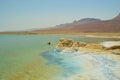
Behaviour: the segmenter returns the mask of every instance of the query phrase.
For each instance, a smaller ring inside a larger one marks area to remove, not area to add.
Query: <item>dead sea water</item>
[[[58,52],[57,50],[53,50],[53,51],[46,52],[41,54],[44,58],[48,60],[49,61],[45,64],[48,65],[59,65],[64,71],[64,72],[61,76],[61,80],[120,80],[120,56],[112,54],[96,54],[88,53],[88,52],[86,53],[78,51],[79,52],[71,52],[67,51],[69,52],[60,51]]]
[[[81,69],[82,65],[78,66],[76,62],[73,60],[73,63],[69,62],[69,60],[72,60],[71,58],[66,55],[67,56],[62,57],[63,59],[66,58],[66,59],[62,61],[64,61],[64,63],[66,63],[70,65],[74,65],[76,66],[71,66],[65,65],[58,61],[57,59],[54,59],[55,56],[51,58],[46,56],[48,56],[48,53],[44,54],[44,57],[43,54],[44,52],[49,51],[47,52],[54,50],[55,46],[60,38],[66,38],[73,39],[77,41],[93,42],[97,42],[105,40],[109,40],[111,39],[101,38],[90,38],[78,36],[70,35],[55,35],[51,34],[45,35],[19,35],[1,34],[0,37],[0,80],[49,80],[55,80],[61,77],[62,76],[67,77],[69,76],[77,73],[76,71],[80,69]],[[52,43],[51,45],[47,45],[47,43],[50,41]],[[52,60],[52,64],[50,61],[49,63],[48,59]],[[63,66],[67,66],[63,68],[62,68]],[[53,64],[54,61],[55,64]],[[59,65],[60,63],[62,64],[60,65]],[[67,75],[66,73],[67,71]],[[71,72],[73,73],[70,73]]]

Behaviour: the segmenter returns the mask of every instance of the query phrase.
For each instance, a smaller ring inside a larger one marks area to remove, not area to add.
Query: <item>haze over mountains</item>
[[[71,23],[67,23],[58,25],[54,27],[42,30],[34,30],[31,32],[41,32],[39,33],[43,32],[44,34],[44,32],[51,33],[72,33],[87,32],[120,32],[120,14],[118,15],[114,18],[109,20],[102,20],[94,18],[86,18],[76,21],[76,20]]]

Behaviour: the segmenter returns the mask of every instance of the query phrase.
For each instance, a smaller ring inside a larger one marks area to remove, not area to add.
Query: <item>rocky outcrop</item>
[[[57,44],[56,48],[61,49],[69,48],[74,49],[78,49],[80,47],[85,47],[87,44],[84,42],[76,42],[70,39],[60,39],[58,45]]]
[[[103,46],[99,44],[92,43],[78,42],[68,39],[60,39],[58,44],[57,47],[58,48],[64,48],[62,49],[66,48],[70,48],[75,49],[73,48],[78,49],[80,47],[90,48],[99,49],[103,49]]]
[[[104,47],[102,45],[93,43],[90,43],[86,45],[85,48],[96,49],[104,49]]]
[[[114,42],[114,45],[110,46],[109,47],[104,45],[105,43],[106,42],[98,43],[90,43],[80,42],[74,41],[70,39],[60,39],[58,45],[56,47],[57,49],[62,50],[68,50],[66,51],[70,50],[68,51],[74,51],[83,50],[83,48],[86,52],[88,50],[94,52],[95,50],[95,52],[99,51],[98,52],[105,51],[109,51],[113,52],[110,50],[114,50],[115,51],[116,49],[119,54],[120,52],[120,44],[118,45],[119,44]]]
[[[58,49],[63,49],[72,47],[73,43],[74,43],[73,40],[67,39],[60,39],[58,45],[55,47]]]
[[[109,41],[107,42],[102,42],[101,45],[105,47],[105,49],[111,50],[116,49],[120,49],[120,41]]]
[[[105,48],[109,50],[120,49],[120,46],[111,46],[113,47]]]
[[[71,47],[72,50],[76,50],[76,52],[79,48],[80,47],[85,47],[87,44],[84,42],[74,42],[72,46]]]

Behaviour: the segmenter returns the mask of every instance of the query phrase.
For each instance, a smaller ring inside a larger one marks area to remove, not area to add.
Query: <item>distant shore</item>
[[[71,32],[59,31],[61,32],[53,31],[14,31],[12,32],[0,32],[0,34],[66,34],[79,35],[89,35],[92,36],[90,35],[99,36],[120,36],[120,32]]]
[[[0,32],[0,34],[20,34],[21,35],[22,34],[27,35],[31,35],[44,34],[65,34],[70,35],[81,36],[93,38],[112,38],[118,41],[120,41],[120,33],[115,33],[101,32],[82,32],[76,33],[70,32],[72,33],[68,32],[60,32],[62,33],[58,32],[59,33],[55,32],[50,32],[44,31],[38,32],[40,31],[36,32],[38,31],[32,31],[34,32],[30,31],[26,32],[28,31],[24,31],[22,32]]]
[[[120,36],[99,36],[89,35],[85,35],[85,37],[91,37],[95,38],[93,37],[98,38],[120,38]]]

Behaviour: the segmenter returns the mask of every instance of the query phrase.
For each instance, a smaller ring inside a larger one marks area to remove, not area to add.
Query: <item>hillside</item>
[[[119,15],[112,19],[108,20],[103,20],[92,18],[85,18],[77,21],[73,21],[72,23],[61,24],[51,28],[44,30],[35,30],[31,32],[35,32],[40,33],[38,32],[43,33],[72,33],[87,32],[120,32],[120,13]]]

